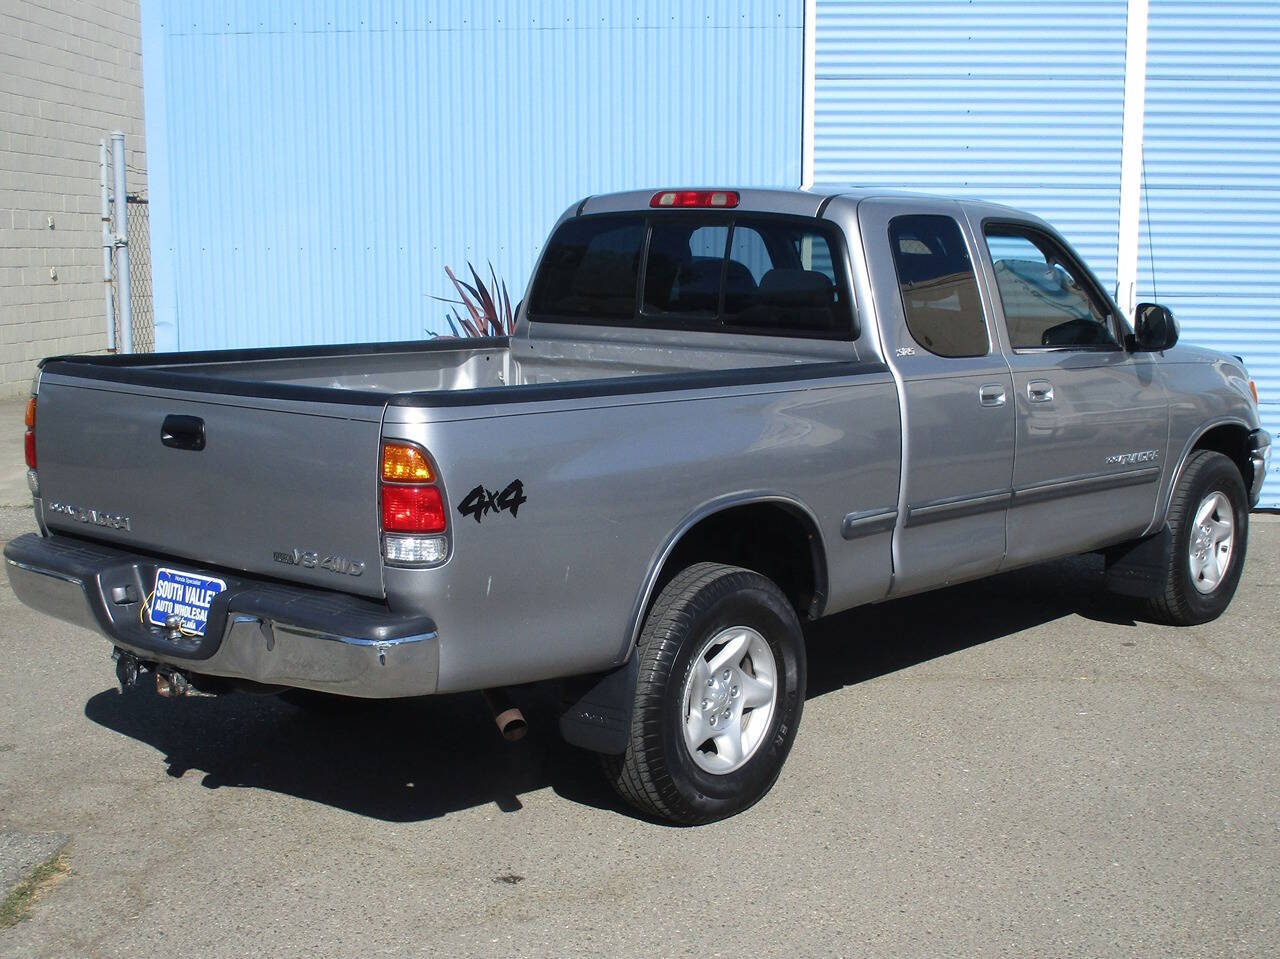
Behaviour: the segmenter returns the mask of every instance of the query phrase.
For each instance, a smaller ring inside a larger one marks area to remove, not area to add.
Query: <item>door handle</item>
[[[981,387],[979,391],[979,401],[981,406],[988,407],[996,407],[1003,406],[1006,402],[1006,392],[1003,386],[996,384],[988,384]]]
[[[1048,380],[1033,380],[1028,382],[1027,387],[1028,398],[1030,402],[1051,402],[1054,398],[1054,391],[1053,386]]]
[[[165,446],[177,449],[199,451],[205,449],[205,423],[200,417],[172,414],[165,417],[162,426],[162,442]]]

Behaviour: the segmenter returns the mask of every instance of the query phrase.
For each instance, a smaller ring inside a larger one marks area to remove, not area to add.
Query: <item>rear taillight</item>
[[[448,555],[447,514],[438,474],[425,450],[413,443],[383,443],[381,453],[380,480],[381,521],[384,559],[391,565],[432,566],[442,564]]]
[[[37,467],[35,439],[36,411],[36,398],[33,394],[28,401],[25,412],[25,424],[26,430],[24,438],[24,449],[26,465],[29,471],[35,471]]]
[[[382,520],[384,532],[443,533],[447,527],[441,493],[435,486],[384,486],[382,493]]]

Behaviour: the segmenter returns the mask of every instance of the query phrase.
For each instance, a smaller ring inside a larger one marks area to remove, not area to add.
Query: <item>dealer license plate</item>
[[[171,617],[178,616],[185,631],[203,636],[207,627],[210,604],[213,598],[227,587],[223,580],[163,567],[157,570],[154,589],[150,605],[149,618],[151,623],[158,626],[168,626]]]

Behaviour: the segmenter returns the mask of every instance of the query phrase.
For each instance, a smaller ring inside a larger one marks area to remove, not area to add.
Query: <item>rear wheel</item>
[[[1249,516],[1246,491],[1239,470],[1229,458],[1217,452],[1202,450],[1191,453],[1171,499],[1168,521],[1173,538],[1162,588],[1148,603],[1153,618],[1174,625],[1195,625],[1216,619],[1228,606],[1238,585],[1246,552]]]
[[[605,773],[622,797],[643,811],[676,823],[702,823],[730,816],[756,803],[777,779],[795,736],[802,711],[805,685],[805,650],[799,623],[787,599],[773,582],[753,571],[703,562],[680,572],[661,593],[646,621],[636,654],[641,657],[629,743],[624,755],[604,757]]]

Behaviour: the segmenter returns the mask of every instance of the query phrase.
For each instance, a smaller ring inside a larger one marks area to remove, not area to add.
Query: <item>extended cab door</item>
[[[885,353],[898,382],[904,429],[901,507],[894,543],[894,596],[987,574],[999,568],[1005,549],[1005,514],[1011,494],[1014,428],[1011,373],[993,333],[974,265],[975,257],[959,205],[944,200],[870,199],[859,205],[859,217]]]
[[[1058,236],[1040,223],[1001,216],[972,223],[973,232],[983,237],[981,260],[993,292],[1013,376],[1017,428],[1012,501],[1008,522],[1008,566],[1085,551],[1141,534],[1152,521],[1159,478],[1168,443],[1168,400],[1150,353],[1131,354],[1121,345],[1124,332],[1116,309],[1091,274]]]

